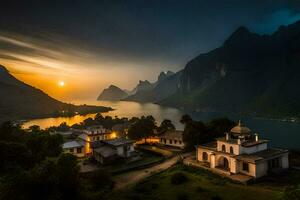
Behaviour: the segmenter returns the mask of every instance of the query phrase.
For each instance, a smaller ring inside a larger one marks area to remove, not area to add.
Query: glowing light
[[[113,139],[117,137],[117,133],[116,132],[112,132],[110,136],[111,139]]]
[[[64,87],[65,86],[65,82],[63,81],[59,81],[58,84],[60,87]]]

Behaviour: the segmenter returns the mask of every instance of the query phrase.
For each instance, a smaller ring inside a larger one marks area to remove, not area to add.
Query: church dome
[[[239,121],[238,125],[232,128],[230,132],[232,133],[239,134],[247,134],[251,133],[251,131],[248,127],[242,126],[244,125],[240,122],[242,121]]]

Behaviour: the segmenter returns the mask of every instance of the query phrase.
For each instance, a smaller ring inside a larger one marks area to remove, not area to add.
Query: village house
[[[235,174],[241,174],[249,176],[253,178],[258,178],[268,174],[268,172],[275,172],[280,170],[289,168],[288,151],[286,150],[274,148],[270,148],[267,140],[260,139],[258,134],[252,134],[251,130],[243,125],[240,121],[238,125],[231,129],[230,133],[225,133],[225,137],[218,138],[215,142],[205,144],[197,146],[197,160],[209,168],[213,169],[214,172],[230,175]]]
[[[65,153],[69,153],[79,158],[81,158],[85,157],[84,145],[83,144],[79,142],[74,140],[75,141],[71,141],[64,143],[62,149],[63,147],[63,152]]]
[[[103,164],[106,164],[111,163],[120,158],[127,159],[133,156],[134,154],[134,142],[135,141],[124,138],[116,138],[118,139],[113,139],[109,140],[101,141],[94,142],[92,145],[93,153],[93,157],[99,162]]]
[[[169,130],[159,136],[159,144],[161,145],[165,145],[173,147],[175,147],[183,149],[185,146],[183,140],[183,131],[175,130]]]
[[[85,153],[88,155],[92,153],[91,144],[94,142],[99,141],[112,139],[116,137],[116,134],[110,130],[108,129],[103,128],[102,124],[98,126],[93,126],[86,128],[88,129],[80,130],[73,130],[74,133],[78,134],[78,139],[82,141],[84,145],[85,149]]]

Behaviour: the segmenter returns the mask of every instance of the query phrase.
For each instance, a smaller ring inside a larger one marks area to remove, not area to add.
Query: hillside
[[[77,112],[80,114],[96,112],[102,112],[112,110],[109,108],[98,106],[86,106],[88,105],[76,106],[71,104],[67,104],[59,101],[49,96],[42,91],[38,89],[24,83],[20,81],[11,75],[5,67],[0,65],[0,121],[22,119],[46,117],[54,116],[73,115]]]
[[[112,85],[111,84],[108,88],[104,89],[98,97],[97,100],[111,100],[113,101],[120,100],[126,97],[127,96],[129,95],[124,91],[116,86]]]
[[[157,102],[173,94],[177,91],[178,87],[179,77],[180,79],[181,72],[175,73],[174,73],[170,71],[166,72],[161,72],[158,77],[156,82],[151,84],[151,83],[147,81],[141,82],[138,85],[136,91],[133,95],[128,96],[128,97],[124,99],[128,101],[147,102]],[[138,86],[142,84],[147,86],[142,87],[142,88]]]
[[[288,26],[281,26],[276,32],[271,35],[261,35],[250,32],[247,28],[243,27],[238,28],[224,43],[221,47],[201,55],[188,62],[181,75],[179,87],[176,93],[159,102],[163,105],[174,106],[189,110],[240,112],[269,116],[300,116],[300,91],[299,87],[300,83],[300,21]]]

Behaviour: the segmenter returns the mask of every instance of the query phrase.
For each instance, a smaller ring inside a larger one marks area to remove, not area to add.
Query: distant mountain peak
[[[241,27],[237,28],[225,42],[224,45],[233,45],[231,44],[237,45],[235,44],[239,45],[240,42],[247,42],[247,40],[251,38],[255,35],[257,35],[257,34],[250,32],[248,28],[244,26],[239,26]]]
[[[120,100],[126,97],[127,95],[127,93],[125,91],[114,85],[110,85],[108,88],[104,89],[98,97],[98,100]]]
[[[120,88],[114,85],[111,85],[107,88],[110,89],[120,89]]]

